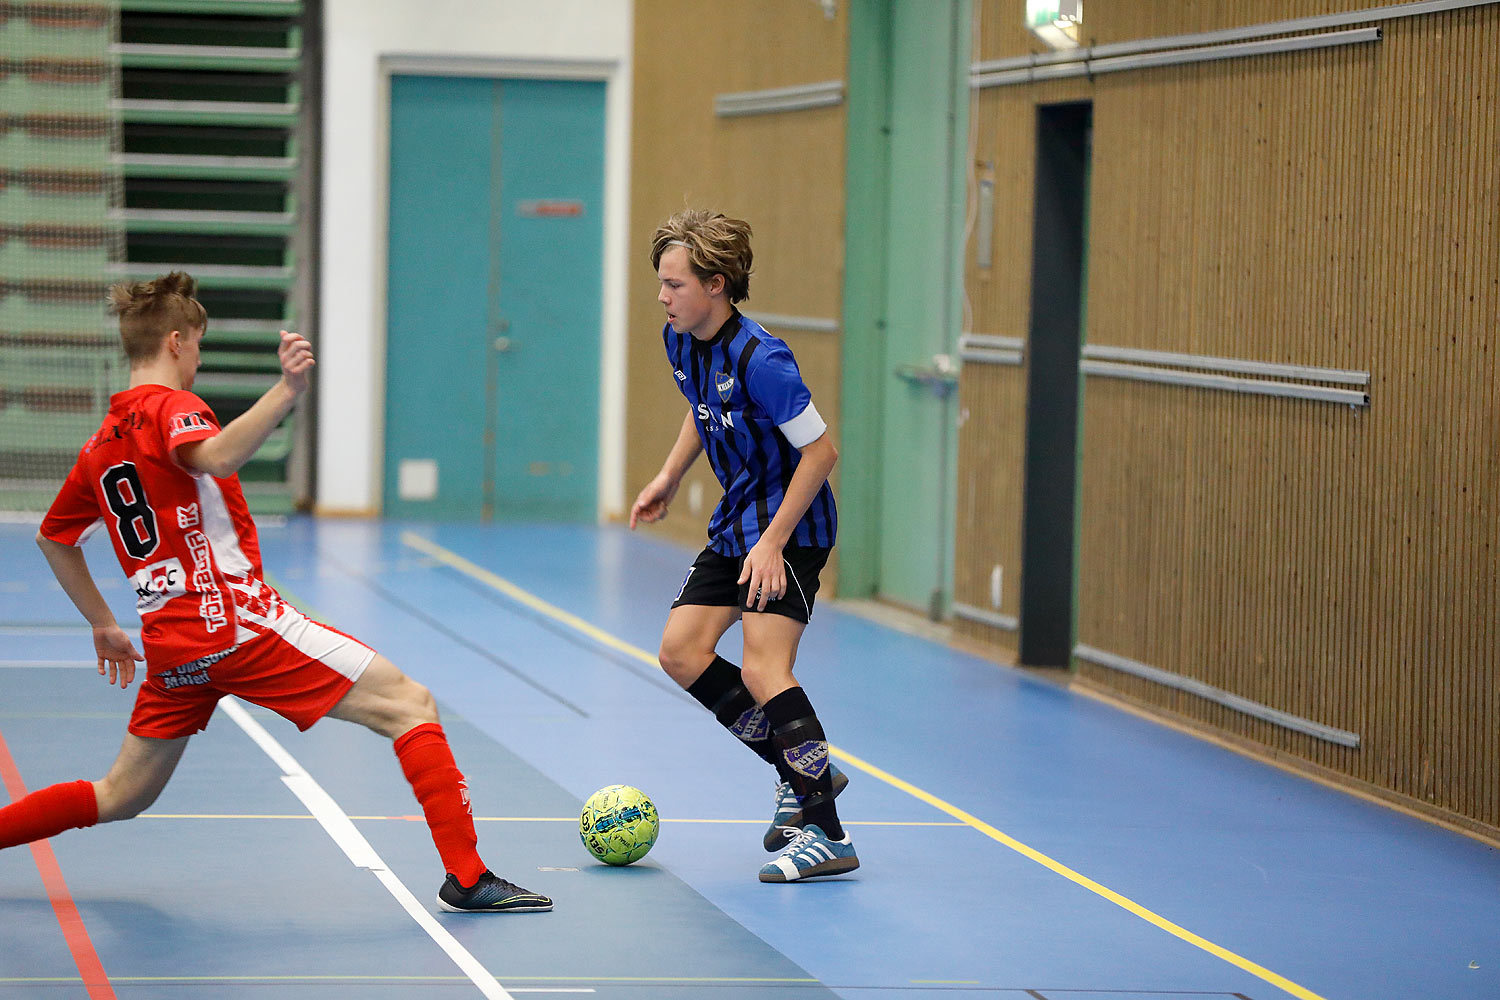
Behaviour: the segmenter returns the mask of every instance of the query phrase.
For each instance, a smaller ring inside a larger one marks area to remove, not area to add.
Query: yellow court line
[[[317,818],[309,814],[178,814],[147,812],[139,815],[138,819],[179,820],[311,820]],[[845,826],[896,827],[934,827],[957,828],[968,826],[964,822],[851,820],[843,822]],[[578,824],[579,817],[474,816],[474,822],[537,823],[555,823]],[[765,819],[680,818],[666,817],[661,819],[662,823],[712,825],[716,824],[765,826]],[[424,822],[423,817],[414,815],[350,815],[349,819],[359,821],[399,821]]]
[[[402,542],[473,578],[485,583],[521,604],[571,627],[603,645],[639,660],[655,669],[660,669],[657,658],[601,629],[589,622],[541,599],[507,580],[410,531],[404,531],[401,536]]]
[[[1225,961],[1302,1000],[1326,1000],[1322,996],[1262,966],[1192,932],[1006,834],[965,811],[831,744],[829,753],[844,762],[936,808],[1020,854],[1174,936]],[[408,546],[428,554],[440,562],[494,588],[530,608],[570,626],[609,647],[657,668],[656,657],[541,599],[496,574],[411,531],[403,531],[401,541]]]

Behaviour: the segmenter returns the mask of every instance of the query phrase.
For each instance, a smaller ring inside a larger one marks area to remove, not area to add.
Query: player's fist
[[[316,363],[310,342],[299,334],[283,330],[280,334],[280,343],[278,352],[283,378],[294,391],[300,393],[308,387],[308,372]]]

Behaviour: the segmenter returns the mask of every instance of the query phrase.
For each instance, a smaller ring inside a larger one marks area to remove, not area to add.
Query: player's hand
[[[124,690],[134,679],[136,668],[135,663],[146,659],[138,652],[128,635],[117,623],[106,626],[94,626],[93,637],[97,656],[98,672],[100,676],[105,676],[108,667],[108,681],[111,686],[118,684]]]
[[[282,371],[282,378],[291,389],[299,395],[307,389],[309,384],[308,372],[316,363],[310,342],[299,334],[283,330],[280,334],[281,341],[278,350],[278,355]]]
[[[763,538],[754,545],[746,556],[737,583],[741,585],[749,584],[749,597],[746,607],[762,612],[771,600],[780,599],[786,592],[786,571],[782,547]]]
[[[630,512],[629,527],[634,531],[638,522],[653,523],[662,519],[667,515],[669,504],[674,497],[680,484],[658,476],[644,487],[633,504]]]

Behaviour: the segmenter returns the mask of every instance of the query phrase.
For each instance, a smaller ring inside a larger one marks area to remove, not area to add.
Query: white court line
[[[92,631],[87,624],[73,625],[45,625],[9,624],[0,626],[0,634],[11,635],[56,636],[88,636]],[[134,638],[138,636],[138,632],[127,630],[127,634]]]
[[[0,668],[58,668],[79,669],[84,668],[97,669],[97,661],[69,660],[10,660],[0,660]]]
[[[311,776],[248,712],[233,696],[226,696],[218,703],[224,712],[250,736],[283,771],[282,779],[304,804],[356,867],[370,870],[413,918],[490,1000],[511,1000],[511,996],[471,953],[466,949],[440,924],[391,871],[341,808]]]

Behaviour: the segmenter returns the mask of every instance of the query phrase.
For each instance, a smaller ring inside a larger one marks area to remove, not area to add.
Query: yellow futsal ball
[[[627,865],[644,857],[655,843],[659,830],[659,817],[655,805],[643,792],[632,786],[616,784],[599,789],[585,802],[580,819],[580,837],[585,847],[598,859],[610,865]]]

